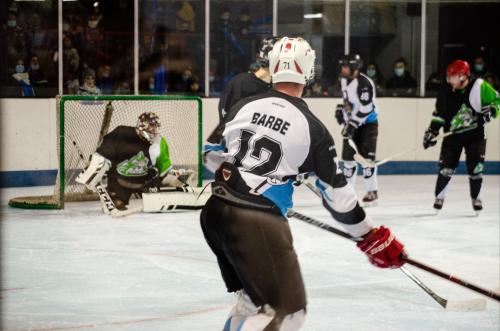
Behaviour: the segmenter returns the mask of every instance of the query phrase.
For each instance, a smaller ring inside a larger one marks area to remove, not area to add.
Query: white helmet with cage
[[[273,83],[287,82],[291,82],[305,85],[314,78],[314,72],[315,52],[304,38],[292,38],[284,37],[276,42],[270,54],[269,53],[270,69]]]

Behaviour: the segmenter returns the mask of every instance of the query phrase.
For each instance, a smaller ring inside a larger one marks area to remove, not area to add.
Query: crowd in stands
[[[63,79],[64,93],[88,95],[105,94],[134,94],[134,68],[133,7],[133,0],[117,0],[112,10],[93,5],[84,6],[84,2],[65,2],[63,13]],[[144,14],[140,22],[139,59],[139,93],[144,94],[164,94],[168,93],[204,95],[204,31],[203,18],[196,15],[202,8],[195,8],[201,4],[184,0],[163,0],[170,4],[159,6],[156,1],[145,1],[141,3],[141,10]],[[58,39],[57,14],[53,7],[9,0],[7,19],[1,28],[5,46],[2,67],[2,86],[14,86],[21,96],[39,96],[40,87],[51,88],[57,91],[58,83]],[[211,46],[209,72],[210,94],[217,96],[231,79],[240,72],[258,70],[258,63],[254,60],[261,37],[270,35],[269,24],[265,19],[253,17],[250,7],[239,7],[219,6],[211,22]],[[393,62],[392,73],[383,73],[376,62],[366,62],[362,72],[374,80],[377,96],[410,97],[419,96],[419,86],[415,78],[418,73],[411,72],[405,59],[401,57]],[[325,73],[305,90],[305,97],[325,96],[339,97],[341,92],[335,73]],[[488,65],[483,56],[477,56],[472,62],[472,78],[482,77],[498,89],[499,79],[488,70]],[[443,73],[434,72],[430,74],[425,84],[427,95],[433,95],[442,83]]]

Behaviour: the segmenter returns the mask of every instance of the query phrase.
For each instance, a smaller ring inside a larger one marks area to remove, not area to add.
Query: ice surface
[[[136,214],[123,219],[113,219],[103,215],[96,202],[69,203],[64,211],[13,210],[5,205],[9,197],[52,190],[48,188],[28,188],[24,189],[3,189],[2,194],[2,330],[221,330],[234,298],[225,291],[215,259],[204,241],[199,224],[199,212],[186,212],[171,214]],[[351,242],[293,218],[290,222],[308,294],[308,316],[303,330],[315,331],[344,330],[437,330],[442,331],[499,330],[500,305],[489,298],[486,310],[481,312],[451,312],[445,310],[400,271],[375,269]],[[434,176],[380,176],[379,207],[366,209],[376,223],[388,225],[404,243],[413,258],[486,288],[499,291],[499,226],[500,176],[486,176],[483,193],[484,211],[479,217],[474,217],[469,198],[467,176],[457,176],[452,181],[449,195],[440,215],[432,215]],[[430,274],[408,266],[411,271],[439,295],[451,300],[465,300],[483,297],[478,294]],[[295,210],[335,225],[316,197],[303,186],[295,194]],[[359,192],[361,196],[362,180],[358,180]]]

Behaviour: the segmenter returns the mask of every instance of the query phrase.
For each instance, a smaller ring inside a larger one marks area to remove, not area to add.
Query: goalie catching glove
[[[370,262],[374,265],[381,268],[400,268],[405,262],[406,253],[404,251],[404,246],[395,237],[388,228],[382,226],[376,229],[373,229],[370,233],[366,235],[364,239],[357,243],[357,246],[367,255]]]
[[[86,185],[86,187],[96,193],[96,186],[101,183],[102,179],[111,167],[111,161],[107,159],[98,153],[91,154],[89,165],[80,173],[76,179],[76,182]]]

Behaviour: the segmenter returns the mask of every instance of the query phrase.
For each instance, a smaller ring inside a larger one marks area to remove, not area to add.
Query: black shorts
[[[218,197],[212,196],[205,205],[201,214],[201,225],[206,241],[216,256],[224,281],[229,292],[244,289],[257,307],[267,303],[278,312],[290,314],[306,307],[306,301],[304,285],[297,257],[293,247],[293,241],[288,222],[283,216],[268,212],[244,208],[232,205]]]
[[[458,134],[452,135],[444,139],[441,148],[439,164],[440,169],[446,168],[455,169],[458,165],[462,151],[465,150],[467,170],[469,175],[473,175],[475,169],[479,163],[484,163],[486,146],[486,140],[481,136],[473,135],[469,135],[466,133]]]
[[[369,160],[375,161],[376,149],[378,134],[378,121],[363,125],[358,128],[354,134],[353,139],[360,154],[365,158]],[[348,143],[347,139],[343,139],[343,143],[342,156],[342,160],[347,161],[354,161],[354,156],[355,152]]]

